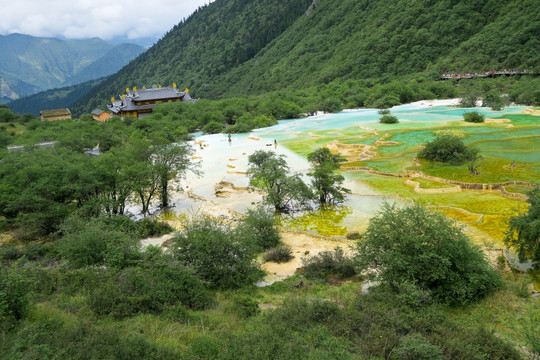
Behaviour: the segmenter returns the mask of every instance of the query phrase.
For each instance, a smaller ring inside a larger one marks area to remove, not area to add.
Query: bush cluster
[[[500,338],[491,331],[469,325],[460,324],[449,319],[438,305],[422,302],[425,296],[423,292],[418,290],[401,294],[385,286],[374,288],[367,294],[359,294],[346,304],[314,298],[289,298],[278,308],[268,311],[264,317],[250,323],[244,330],[234,333],[227,333],[225,337],[212,344],[220,350],[216,358],[239,358],[262,359],[274,358],[291,359],[315,359],[324,358],[355,359],[359,358],[390,359],[499,359],[518,360],[521,356],[514,347]]]
[[[280,246],[269,250],[264,256],[264,261],[266,262],[270,262],[282,263],[287,262],[293,259],[294,257],[292,254],[292,250],[290,247],[286,246]]]
[[[158,237],[170,233],[174,231],[173,227],[167,223],[154,219],[145,218],[137,222],[138,231],[138,235],[140,238],[153,237]]]
[[[161,313],[168,306],[172,306],[180,303],[188,308],[201,309],[208,307],[212,301],[207,289],[199,279],[182,266],[174,262],[170,262],[148,267],[131,267],[121,271],[108,273],[104,275],[99,286],[95,287],[91,292],[90,301],[90,308],[98,315],[109,315],[116,318],[121,318],[143,313]]]
[[[308,257],[303,259],[303,274],[308,278],[315,278],[324,279],[329,275],[333,275],[341,278],[345,278],[353,276],[357,273],[353,259],[345,254],[342,248],[337,247],[332,251],[324,251],[314,256]]]
[[[26,316],[29,308],[29,300],[27,294],[27,282],[22,275],[13,270],[0,269],[0,332],[4,331],[13,325],[17,321]]]
[[[399,123],[399,121],[397,117],[392,115],[383,115],[379,120],[380,123],[387,124],[394,124]]]
[[[386,202],[379,213],[371,219],[362,241],[357,244],[358,259],[362,269],[377,269],[377,278],[384,283],[394,287],[405,282],[412,282],[422,289],[430,292],[437,301],[450,304],[464,304],[481,298],[499,287],[501,283],[500,277],[490,267],[480,249],[474,246],[458,225],[441,214],[427,209],[419,205],[411,205],[400,208]]]
[[[485,120],[485,116],[475,111],[471,111],[473,112],[465,112],[463,115],[464,120],[465,122],[478,123],[483,123]]]
[[[241,219],[238,229],[244,236],[250,238],[252,243],[260,250],[266,250],[275,247],[279,244],[281,239],[274,215],[274,214],[267,209],[261,206],[259,207],[248,209],[245,217]]]
[[[427,143],[423,149],[417,154],[418,158],[429,160],[454,164],[458,164],[471,159],[477,154],[476,150],[468,148],[458,136],[447,134],[437,136],[433,141]]]
[[[185,230],[179,233],[173,238],[174,246],[172,250],[174,256],[179,262],[192,269],[197,276],[208,284],[211,288],[224,289],[246,286],[260,279],[263,273],[256,261],[256,248],[243,229],[233,228],[217,219],[206,217],[194,219],[186,225]]]

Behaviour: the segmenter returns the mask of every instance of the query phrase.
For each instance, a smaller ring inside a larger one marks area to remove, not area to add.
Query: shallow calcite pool
[[[241,213],[261,200],[261,194],[247,190],[248,180],[246,175],[248,156],[257,150],[270,150],[284,155],[292,171],[305,175],[309,168],[306,158],[307,153],[333,142],[344,148],[352,147],[342,173],[346,179],[345,186],[353,191],[343,205],[332,209],[308,211],[281,218],[281,224],[286,227],[329,236],[343,237],[349,233],[363,231],[384,201],[410,202],[416,201],[439,210],[462,223],[474,242],[482,246],[503,247],[502,240],[507,220],[517,210],[526,210],[526,204],[523,200],[506,196],[495,190],[453,192],[450,186],[436,179],[445,179],[470,183],[495,183],[516,180],[538,184],[540,172],[540,118],[524,113],[525,107],[509,107],[501,111],[492,111],[487,108],[462,109],[444,105],[437,107],[438,101],[425,101],[391,108],[392,114],[398,117],[400,123],[395,125],[379,124],[377,109],[364,109],[281,121],[276,126],[256,130],[249,134],[232,134],[230,142],[225,134],[198,135],[193,142],[193,159],[200,162],[201,176],[190,174],[181,182],[183,189],[188,191],[190,198],[186,203],[185,192],[175,200],[175,210],[181,213],[197,212],[199,205],[195,199],[210,201],[213,206]],[[421,146],[439,134],[448,132],[461,137],[464,142],[479,149],[482,158],[479,163],[480,175],[470,175],[466,164],[455,166],[418,161],[415,157]],[[463,112],[479,111],[489,119],[489,123],[471,124],[463,122]],[[431,179],[420,179],[417,185],[407,181],[413,172],[429,175]],[[216,184],[221,182],[226,189],[216,196]],[[375,171],[365,171],[366,166]]]

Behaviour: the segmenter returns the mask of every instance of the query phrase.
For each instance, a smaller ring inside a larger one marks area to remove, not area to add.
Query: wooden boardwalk
[[[496,71],[492,70],[484,73],[476,73],[454,74],[442,74],[440,80],[450,80],[454,79],[458,80],[463,79],[488,78],[504,76],[530,75],[534,76],[538,74],[525,70],[524,71],[518,70],[514,70]]]

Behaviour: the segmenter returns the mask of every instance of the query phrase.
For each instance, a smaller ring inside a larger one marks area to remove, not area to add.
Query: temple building
[[[117,115],[123,117],[143,117],[151,113],[153,108],[157,104],[171,102],[194,102],[189,95],[189,90],[179,91],[174,83],[173,87],[159,87],[155,86],[150,89],[143,89],[139,90],[135,87],[132,89],[126,89],[126,94],[120,96],[119,100],[111,99],[112,104],[107,106],[113,115]]]

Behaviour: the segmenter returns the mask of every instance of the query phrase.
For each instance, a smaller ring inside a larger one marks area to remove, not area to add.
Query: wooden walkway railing
[[[529,75],[534,76],[538,74],[525,70],[513,70],[497,71],[493,70],[483,73],[476,73],[454,74],[442,74],[440,80],[450,80],[454,79],[458,80],[463,79],[485,78],[489,78],[503,76]]]

